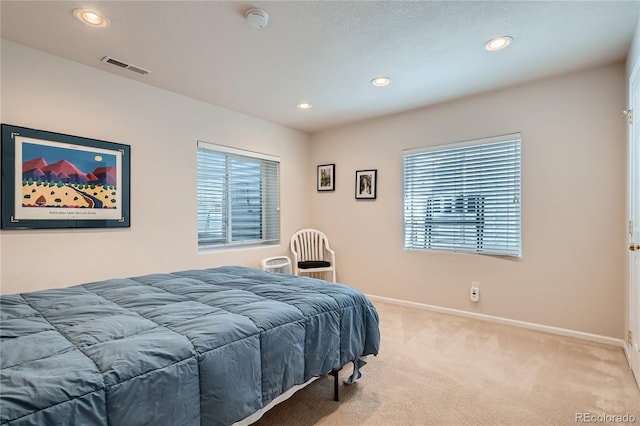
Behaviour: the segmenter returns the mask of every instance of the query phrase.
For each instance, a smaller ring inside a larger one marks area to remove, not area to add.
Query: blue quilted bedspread
[[[293,386],[329,372],[363,355],[377,354],[380,340],[377,311],[361,292],[347,286],[314,279],[269,273],[249,268],[230,266],[97,282],[71,287],[0,297],[0,425],[226,425],[247,417]]]

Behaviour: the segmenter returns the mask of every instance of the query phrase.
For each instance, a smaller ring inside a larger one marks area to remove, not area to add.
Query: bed
[[[380,340],[377,312],[369,300],[359,291],[347,286],[310,278],[278,274],[237,266],[228,266],[95,282],[66,288],[0,296],[0,425],[229,425],[254,415],[286,392],[317,377],[334,372],[351,362],[355,367],[349,380],[358,379],[362,356],[377,354]]]

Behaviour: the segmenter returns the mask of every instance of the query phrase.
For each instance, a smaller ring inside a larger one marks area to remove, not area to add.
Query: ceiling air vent
[[[150,71],[135,65],[126,63],[108,56],[106,56],[101,59],[102,62],[135,72],[141,75],[149,75]]]

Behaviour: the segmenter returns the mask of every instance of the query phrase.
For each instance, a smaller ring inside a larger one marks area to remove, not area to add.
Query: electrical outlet
[[[479,301],[480,296],[479,291],[479,286],[477,282],[472,282],[471,288],[470,291],[470,300],[475,303]]]

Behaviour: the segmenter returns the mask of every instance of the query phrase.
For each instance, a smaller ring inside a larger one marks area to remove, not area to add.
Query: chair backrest
[[[290,246],[292,253],[297,256],[297,261],[324,260],[325,254],[325,248],[329,250],[329,242],[327,236],[319,230],[311,229],[303,229],[298,231],[292,236]]]

